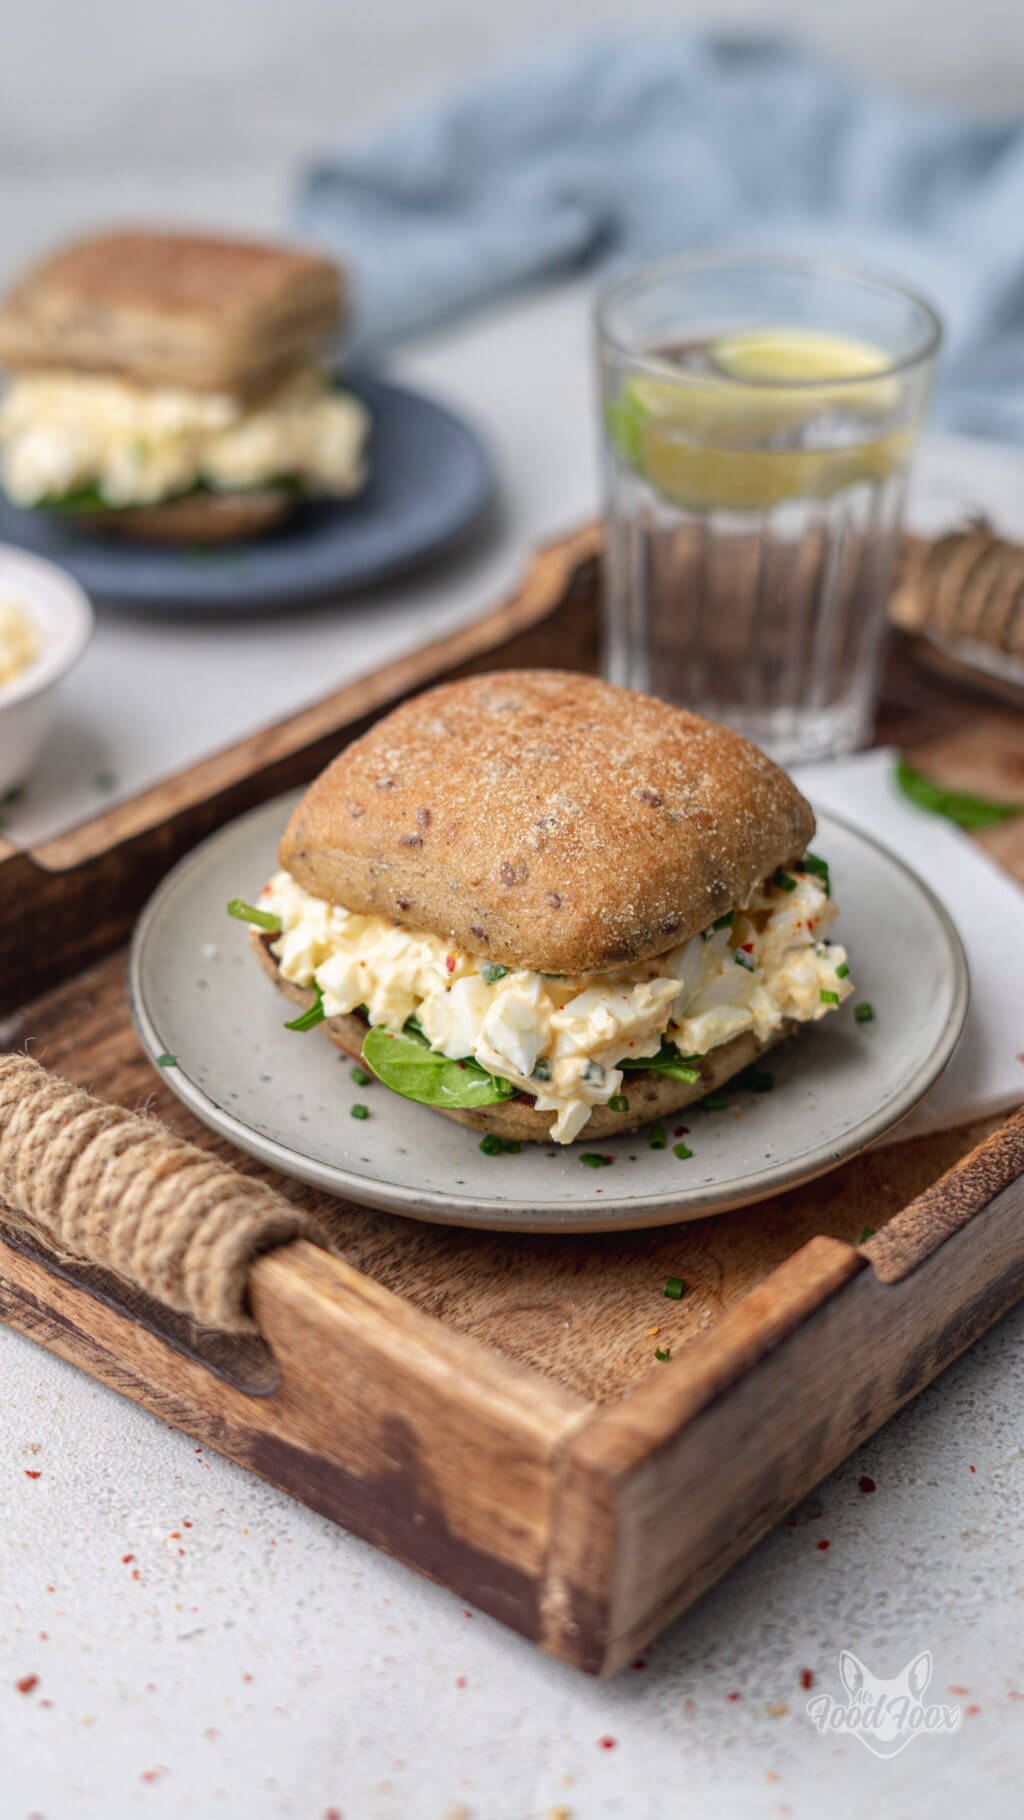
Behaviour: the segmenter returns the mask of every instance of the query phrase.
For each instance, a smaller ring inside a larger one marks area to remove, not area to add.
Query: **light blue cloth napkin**
[[[946,322],[945,371],[936,413],[955,428],[1024,440],[1024,121],[979,121],[931,103],[895,96],[847,77],[809,51],[776,40],[652,27],[551,53],[319,158],[300,178],[293,212],[300,232],[349,261],[358,284],[357,352],[370,353],[503,294],[577,269],[599,270],[676,250],[721,246],[770,247],[859,261],[901,279],[933,300]]]

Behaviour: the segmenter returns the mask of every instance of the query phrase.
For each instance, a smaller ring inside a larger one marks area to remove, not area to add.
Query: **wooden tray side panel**
[[[126,938],[141,907],[172,865],[201,840],[244,811],[314,777],[340,749],[401,700],[433,684],[494,666],[597,668],[598,647],[596,532],[590,529],[540,555],[521,594],[463,630],[332,694],[311,708],[220,753],[74,831],[27,853],[0,839],[0,1017],[40,991],[99,959]]]
[[[567,1445],[564,1470],[574,1510],[597,1514],[573,1536],[569,1521],[558,1520],[564,1550],[555,1567],[561,1582],[545,1603],[567,1626],[548,1645],[589,1672],[613,1673],[687,1607],[809,1491],[1024,1294],[1024,1259],[1020,1239],[1024,1202],[1024,1177],[1019,1177],[900,1281],[883,1284],[870,1267],[862,1268],[791,1334],[674,1434],[663,1439],[634,1471],[623,1474],[621,1421],[630,1404],[596,1417]],[[600,1588],[607,1587],[607,1605],[600,1605]]]
[[[151,1331],[50,1272],[35,1259],[0,1243],[0,1318],[168,1422],[445,1585],[531,1639],[540,1639],[544,1571],[549,1551],[555,1465],[563,1439],[587,1416],[589,1405],[425,1316],[337,1260],[300,1241],[264,1257],[253,1270],[254,1311],[276,1357],[280,1380],[271,1392],[252,1396],[224,1382]]]

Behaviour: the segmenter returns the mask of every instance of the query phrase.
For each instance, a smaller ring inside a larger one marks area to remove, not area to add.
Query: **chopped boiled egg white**
[[[357,491],[365,476],[365,450],[369,421],[364,405],[351,394],[330,389],[326,374],[310,367],[288,378],[270,396],[252,405],[231,396],[169,387],[144,387],[115,377],[60,369],[21,374],[11,381],[0,405],[0,459],[4,489],[17,504],[31,507],[92,486],[111,507],[153,503],[188,491],[200,481],[222,491],[244,490],[286,478],[302,480],[311,491],[346,496]]]
[[[501,970],[429,933],[408,930],[378,917],[359,915],[313,897],[282,870],[265,887],[259,906],[280,918],[282,934],[270,945],[285,978],[304,987],[319,986],[327,1017],[365,1008],[370,1022],[398,1032],[414,1014],[431,1048],[455,1060],[473,1058],[489,1073],[507,1080],[533,1099],[538,1110],[555,1112],[552,1137],[570,1143],[585,1126],[592,1110],[623,1090],[622,1062],[653,1057],[667,1040],[687,1055],[703,1055],[749,1030],[763,1041],[785,1020],[816,1021],[852,991],[843,947],[825,941],[838,910],[817,875],[797,873],[785,885],[768,880],[730,920],[663,954],[628,968],[571,979],[515,968],[489,979]]]

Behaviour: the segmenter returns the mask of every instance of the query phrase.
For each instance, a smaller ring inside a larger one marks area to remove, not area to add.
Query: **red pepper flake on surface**
[[[957,1684],[951,1684],[948,1689],[949,1692],[958,1696],[965,1696],[969,1693],[969,1689],[965,1686]]]
[[[830,1547],[830,1541],[826,1539],[820,1539],[816,1545],[819,1551],[827,1551]]]
[[[647,1668],[647,1664],[646,1660],[642,1658],[638,1658],[632,1662],[631,1667],[633,1671],[642,1671]]]
[[[598,1741],[599,1748],[606,1750],[610,1750],[616,1748],[617,1744],[617,1740],[609,1735],[604,1735]]]
[[[861,1493],[866,1494],[874,1493],[877,1488],[876,1483],[869,1475],[861,1475],[858,1481],[858,1487]]]
[[[157,1782],[167,1773],[166,1766],[160,1765],[141,1773],[140,1781],[151,1784]]]
[[[965,1711],[968,1716],[976,1716],[980,1711],[980,1706],[977,1704],[971,1704],[966,1707]]]
[[[742,1697],[741,1693],[737,1691],[729,1693],[726,1697],[729,1702],[738,1702]]]
[[[122,1563],[125,1564],[131,1564],[135,1559],[134,1553],[127,1553],[121,1557]]]
[[[193,1523],[188,1520],[184,1520],[182,1527],[185,1528],[189,1528],[193,1527]]]
[[[456,1687],[461,1689],[467,1687],[467,1677],[464,1675],[459,1675],[456,1680]]]
[[[39,1683],[39,1676],[33,1673],[24,1676],[15,1683],[18,1692],[26,1695],[32,1692]]]
[[[453,974],[456,964],[456,956],[453,954],[448,954],[445,959],[445,965],[449,974]]]
[[[813,1671],[804,1668],[800,1673],[799,1679],[801,1687],[808,1692],[813,1686],[815,1677]]]
[[[976,1473],[976,1466],[970,1465],[968,1470],[972,1473]]]
[[[38,1470],[25,1469],[25,1476],[33,1480],[38,1480],[41,1476],[41,1472]]]

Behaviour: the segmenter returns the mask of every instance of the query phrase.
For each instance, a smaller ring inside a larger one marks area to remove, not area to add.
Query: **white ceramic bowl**
[[[57,687],[84,651],[92,631],[93,615],[89,599],[79,584],[56,565],[11,546],[0,543],[0,596],[22,608],[37,632],[38,655],[5,686],[0,686],[0,794],[25,781],[36,761],[55,720]]]

